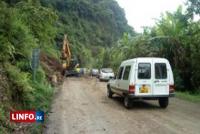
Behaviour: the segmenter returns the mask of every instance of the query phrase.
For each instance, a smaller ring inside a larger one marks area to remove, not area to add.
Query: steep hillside
[[[84,66],[93,66],[100,65],[103,63],[97,63],[95,58],[99,57],[98,54],[102,53],[104,47],[110,47],[116,43],[120,39],[124,32],[127,32],[131,34],[134,34],[133,30],[127,23],[123,9],[119,7],[118,3],[114,0],[75,0],[77,1],[71,0],[41,0],[42,5],[51,8],[56,11],[58,16],[59,16],[59,20],[56,26],[58,28],[58,32],[56,40],[59,45],[62,40],[64,33],[67,33],[70,41],[72,45],[71,46],[73,54],[77,57]]]
[[[54,26],[57,19],[57,15],[51,10],[47,8],[43,7],[38,4],[34,2],[23,0],[19,1],[2,0],[4,1],[0,1],[0,82],[0,134],[15,133],[30,133],[29,130],[35,133],[39,133],[41,128],[43,124],[22,124],[10,122],[9,115],[10,111],[21,110],[42,110],[47,114],[52,97],[54,89],[49,80],[54,75],[59,74],[58,70],[54,67],[53,67],[48,63],[53,62],[59,67],[59,62],[56,62],[59,56],[56,56],[57,51],[55,50],[54,39],[56,35],[56,27]],[[41,63],[36,72],[35,81],[33,81],[33,75],[32,70],[30,65],[32,56],[32,52],[34,48],[39,48],[45,54],[41,58]],[[44,56],[49,58],[48,59],[43,58]]]

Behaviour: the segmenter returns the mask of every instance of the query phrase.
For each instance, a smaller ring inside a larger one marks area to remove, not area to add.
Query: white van
[[[170,65],[167,59],[161,58],[152,58],[148,57],[150,58],[138,58],[127,60],[122,62],[119,68],[118,74],[117,74],[116,78],[110,80],[107,85],[107,94],[109,98],[112,98],[112,95],[115,94],[126,97],[124,99],[124,104],[126,108],[130,108],[132,103],[131,104],[131,100],[135,98],[135,99],[139,98],[140,99],[152,99],[159,100],[159,103],[160,107],[165,108],[168,106],[168,97],[170,97],[174,96],[174,80],[172,70]]]

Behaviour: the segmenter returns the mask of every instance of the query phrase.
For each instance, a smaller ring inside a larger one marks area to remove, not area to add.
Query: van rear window
[[[149,63],[139,63],[138,66],[138,79],[150,79],[151,77],[151,64]]]
[[[155,63],[155,78],[158,79],[166,79],[167,77],[167,71],[166,64],[164,63]]]

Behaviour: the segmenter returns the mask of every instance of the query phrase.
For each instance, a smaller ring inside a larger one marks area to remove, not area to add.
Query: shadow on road
[[[154,109],[161,109],[158,105],[152,104],[143,100],[132,100],[132,108],[130,109],[143,109],[147,110]],[[124,98],[123,97],[115,96],[114,95],[113,99],[115,102],[124,107],[123,100],[124,102]]]

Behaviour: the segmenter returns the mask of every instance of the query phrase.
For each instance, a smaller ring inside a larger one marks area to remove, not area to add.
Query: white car
[[[112,69],[110,68],[102,68],[101,70],[100,68],[99,76],[99,80],[102,81],[107,81],[112,78],[114,78],[114,73]]]
[[[132,99],[152,99],[159,100],[159,103],[160,107],[165,108],[168,106],[168,98],[172,96],[174,96],[174,80],[172,70],[170,65],[167,59],[161,58],[134,58],[136,59],[132,59],[124,61],[121,64],[116,78],[109,81],[107,85],[107,94],[110,99],[114,93],[124,97],[124,104],[126,108],[130,108],[132,104],[131,98]]]
[[[98,76],[99,74],[99,70],[94,68],[90,70],[92,71],[90,72],[91,76]]]

